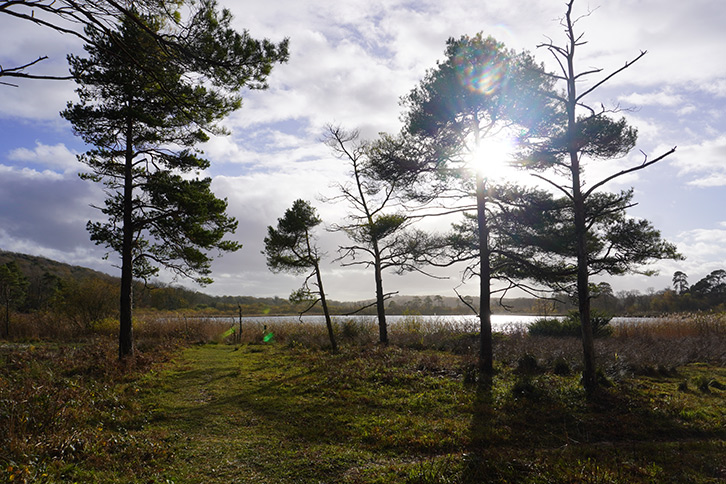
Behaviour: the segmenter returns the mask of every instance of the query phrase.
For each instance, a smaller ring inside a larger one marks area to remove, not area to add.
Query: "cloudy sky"
[[[297,197],[312,201],[326,223],[340,222],[344,207],[319,201],[322,196],[334,194],[333,184],[345,179],[346,168],[320,140],[327,123],[360,130],[363,138],[400,130],[400,97],[408,93],[443,56],[446,38],[483,32],[518,50],[528,50],[553,70],[552,57],[537,45],[551,39],[560,44],[564,39],[559,20],[564,14],[564,0],[490,0],[474,2],[461,0],[341,0],[337,2],[278,0],[273,1],[219,0],[234,13],[237,28],[277,41],[290,37],[290,62],[273,70],[268,91],[247,93],[243,108],[224,121],[232,135],[210,141],[204,149],[212,163],[213,191],[229,200],[229,212],[240,221],[234,238],[244,245],[238,253],[226,255],[213,264],[214,283],[203,290],[216,295],[286,296],[301,283],[300,277],[269,273],[261,253],[266,226],[273,225]],[[643,152],[652,158],[677,145],[676,153],[653,167],[607,187],[613,190],[635,187],[637,205],[630,215],[649,219],[686,257],[686,261],[658,263],[659,277],[632,275],[608,280],[616,291],[666,288],[675,269],[687,273],[691,283],[726,264],[726,63],[722,62],[726,38],[726,10],[719,0],[611,0],[599,2],[576,1],[578,15],[593,11],[579,25],[588,43],[579,50],[579,68],[616,69],[646,49],[647,55],[590,97],[591,104],[629,108],[625,115],[639,131],[638,148],[625,160],[589,168],[587,182],[620,167],[643,161]],[[76,155],[86,149],[58,113],[75,97],[73,82],[30,81],[0,87],[0,249],[39,255],[116,274],[114,255],[103,261],[104,249],[91,244],[84,225],[99,214],[89,206],[103,199],[99,186],[79,179]],[[78,41],[0,15],[0,64],[6,67],[48,56],[33,72],[65,73],[65,54],[83,52]],[[373,274],[331,263],[324,266],[326,289],[332,299],[355,300],[373,296]],[[384,281],[386,289],[404,294],[451,294],[460,283],[459,270],[452,270],[448,279],[434,280],[414,275],[388,275]],[[320,231],[319,242],[333,260],[341,236]],[[458,291],[475,295],[476,287],[471,281]]]

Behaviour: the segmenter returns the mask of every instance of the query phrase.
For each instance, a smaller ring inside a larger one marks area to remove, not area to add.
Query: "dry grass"
[[[150,482],[148,476],[162,476],[172,459],[176,439],[168,438],[161,430],[149,431],[149,415],[139,398],[163,362],[178,354],[175,349],[197,343],[219,343],[201,348],[220,357],[220,373],[236,384],[253,381],[242,377],[249,371],[276,372],[262,388],[270,392],[279,386],[289,393],[289,403],[273,393],[259,415],[268,415],[278,404],[281,422],[297,411],[301,422],[308,422],[310,412],[330,412],[330,423],[341,416],[341,407],[369,401],[371,409],[387,410],[376,420],[352,407],[347,415],[357,425],[353,440],[387,456],[397,448],[404,463],[415,452],[435,450],[438,455],[457,449],[449,470],[397,463],[388,480],[349,479],[353,482],[445,482],[444,476],[471,473],[473,479],[449,482],[480,482],[490,460],[470,464],[458,450],[460,444],[445,441],[468,399],[454,404],[430,403],[422,396],[445,400],[453,396],[473,398],[464,382],[476,357],[478,338],[476,326],[411,317],[389,326],[390,348],[377,346],[378,328],[374,321],[346,320],[335,324],[342,351],[336,356],[320,350],[329,347],[325,325],[263,321],[243,324],[241,335],[223,336],[231,326],[229,320],[178,315],[140,314],[135,324],[136,357],[121,364],[116,357],[116,321],[104,320],[84,329],[45,313],[14,318],[13,341],[0,343],[0,481],[27,482],[91,482],[103,475],[103,482]],[[586,482],[569,476],[571,466],[589,462],[589,454],[551,460],[544,454],[534,459],[518,446],[555,433],[564,422],[571,422],[570,436],[586,422],[604,435],[589,451],[602,450],[598,442],[610,442],[613,418],[624,418],[619,431],[636,435],[649,445],[671,430],[657,423],[666,418],[689,437],[696,426],[719,428],[726,362],[726,315],[695,314],[614,327],[613,336],[596,340],[598,363],[607,379],[617,383],[611,398],[620,398],[608,416],[601,407],[592,412],[584,403],[577,381],[582,349],[578,338],[531,337],[522,331],[495,335],[495,357],[499,371],[494,401],[505,418],[496,429],[501,446],[489,450],[487,456],[503,454],[493,470],[506,477],[511,462],[520,462],[567,480],[533,480],[527,482]],[[351,453],[343,446],[339,455],[330,461],[339,467],[350,466]],[[192,373],[182,364],[179,375],[209,380],[209,367]],[[707,465],[716,462],[716,444],[703,443]],[[653,427],[630,430],[645,415],[655,422]],[[619,469],[619,454],[610,452],[608,472]],[[458,421],[460,440],[466,444],[468,420]],[[508,431],[531,432],[527,438],[509,441]],[[432,473],[429,481],[416,474],[401,480],[400,472]],[[277,447],[269,450],[271,466],[278,463]],[[291,461],[285,472],[298,472],[301,463]],[[415,421],[409,416],[412,407],[426,416]],[[673,455],[660,449],[664,469]],[[632,453],[643,459],[653,457],[648,449]],[[627,482],[631,475],[615,480],[594,480],[590,482]],[[206,406],[209,396],[189,394]],[[714,469],[703,475],[723,477],[723,470]],[[291,376],[300,380],[298,386],[285,384]],[[250,451],[251,455],[265,454],[264,447]],[[276,345],[263,345],[271,333]],[[301,433],[317,426],[300,425]],[[524,482],[503,477],[497,482]],[[642,410],[630,421],[633,408]],[[482,419],[482,428],[488,428],[490,420]],[[218,452],[216,439],[209,452]],[[244,393],[237,391],[230,405]],[[250,405],[260,395],[250,394]],[[310,404],[301,409],[299,398]],[[723,438],[714,431],[710,439]],[[221,344],[242,343],[234,348]],[[220,391],[227,382],[219,379]],[[432,420],[434,410],[442,415]],[[557,415],[551,421],[542,416]]]
[[[665,316],[656,320],[636,321],[614,325],[612,337],[596,339],[598,363],[610,375],[670,370],[689,363],[698,362],[726,366],[726,314],[696,314]],[[258,322],[244,322],[239,335],[239,326],[228,318],[202,317],[196,315],[147,313],[138,315],[134,325],[136,344],[142,351],[160,345],[210,343],[260,344],[267,338],[286,346],[319,349],[330,348],[325,325],[259,318]],[[433,349],[474,356],[478,348],[478,327],[467,320],[455,321],[411,316],[389,325],[389,339],[392,345],[416,349]],[[577,338],[559,338],[529,335],[521,329],[495,335],[495,360],[505,366],[515,365],[525,355],[532,355],[542,367],[567,362],[574,371],[580,367],[581,345]],[[89,328],[82,328],[53,314],[15,315],[11,329],[12,340],[19,342],[90,342],[99,337],[113,339],[118,332],[118,323],[112,319],[96,322]],[[343,346],[367,347],[378,342],[378,326],[373,318],[364,320],[352,318],[334,322],[337,341]]]
[[[120,363],[117,357],[117,348],[113,339],[97,336],[82,343],[50,344],[7,343],[0,346],[0,465],[4,474],[1,478],[13,482],[47,482],[48,475],[62,476],[66,469],[80,462],[91,468],[113,469],[118,458],[142,465],[159,457],[163,450],[153,441],[136,439],[129,432],[128,425],[137,421],[140,407],[135,397],[139,389],[135,382],[139,375],[147,373],[151,367],[171,354],[171,348],[158,346],[151,352],[138,352],[134,358]]]
[[[656,320],[636,321],[614,325],[612,337],[595,339],[598,365],[607,376],[617,378],[634,374],[673,373],[676,368],[691,363],[708,363],[717,366],[726,366],[726,314],[691,314],[662,317]],[[533,355],[541,366],[550,368],[557,363],[564,361],[575,371],[581,370],[582,348],[579,338],[532,337],[522,331],[500,339],[495,349],[495,359],[505,365],[515,364],[523,355]]]

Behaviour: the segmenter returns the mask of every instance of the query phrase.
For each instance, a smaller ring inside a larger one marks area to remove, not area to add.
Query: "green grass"
[[[152,379],[143,399],[153,415],[146,429],[153,433],[166,433],[176,458],[174,481],[180,482],[336,482],[363,469],[398,460],[401,454],[427,455],[456,450],[462,441],[467,439],[467,421],[460,416],[471,406],[472,394],[457,381],[411,366],[419,356],[402,350],[371,350],[369,355],[344,354],[333,356],[322,352],[292,351],[271,347],[245,346],[234,352],[230,346],[205,346],[188,350],[178,364]]]
[[[1,347],[0,399],[4,406],[0,418],[3,434],[0,476],[11,482],[186,483],[701,483],[726,482],[726,367],[692,363],[665,374],[620,378],[588,402],[575,375],[557,375],[549,367],[500,366],[490,390],[465,383],[472,357],[437,351],[373,346],[344,348],[340,354],[278,343],[269,345],[198,345],[179,351],[157,363],[124,370],[101,350],[52,345]],[[36,411],[23,406],[32,401]]]

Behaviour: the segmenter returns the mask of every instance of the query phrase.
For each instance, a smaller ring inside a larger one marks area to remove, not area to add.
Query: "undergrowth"
[[[92,333],[75,333],[52,343],[35,338],[0,344],[0,482],[145,482],[154,483],[219,482],[466,483],[493,482],[712,483],[725,481],[726,387],[724,320],[720,316],[698,315],[689,319],[671,319],[649,325],[613,326],[613,335],[596,340],[603,389],[591,400],[586,399],[579,382],[581,348],[576,338],[533,337],[522,332],[495,335],[496,375],[490,388],[475,384],[477,328],[411,319],[390,328],[391,347],[376,346],[376,327],[363,322],[338,323],[341,351],[334,355],[326,349],[326,334],[314,325],[246,324],[239,339],[221,336],[230,324],[195,318],[142,319],[136,326],[137,356],[123,363],[117,362],[113,322],[100,322]]]

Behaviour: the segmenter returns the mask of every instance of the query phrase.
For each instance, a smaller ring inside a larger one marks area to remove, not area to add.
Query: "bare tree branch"
[[[458,297],[460,301],[466,305],[467,307],[471,309],[474,314],[478,317],[479,317],[479,312],[467,301],[460,295],[456,288],[452,288]]]
[[[630,168],[616,173],[612,175],[607,177],[594,185],[586,192],[585,191],[584,197],[588,196],[596,189],[610,181],[616,178],[632,172],[638,171],[654,164],[660,161],[675,152],[677,147],[673,147],[672,149],[665,153],[650,161],[647,160],[647,155],[644,154],[645,158],[642,164]]]

